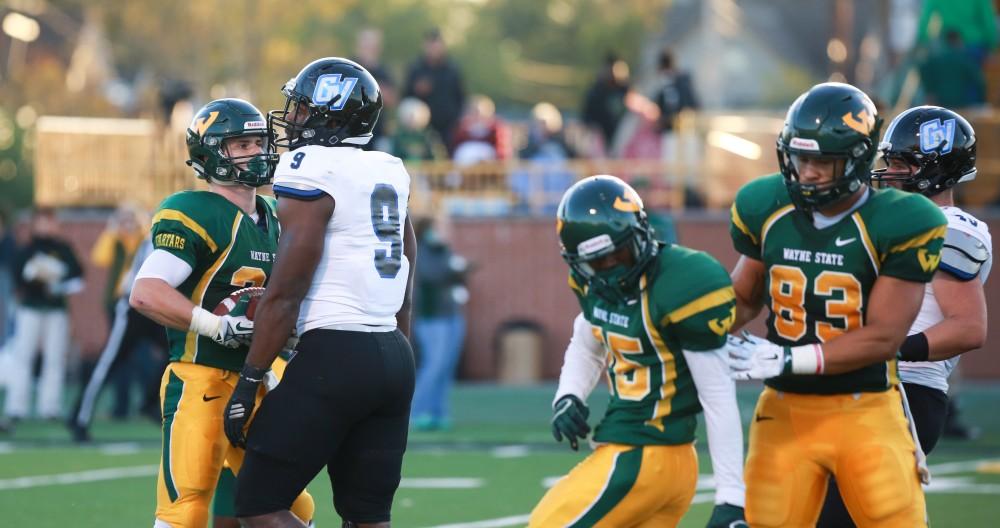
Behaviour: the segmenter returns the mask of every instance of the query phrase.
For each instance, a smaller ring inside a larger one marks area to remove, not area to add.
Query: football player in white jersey
[[[954,205],[953,185],[975,179],[976,139],[972,126],[959,114],[944,108],[933,106],[919,106],[904,111],[891,122],[879,147],[885,167],[872,173],[873,182],[925,195],[941,208],[949,223],[939,267],[932,281],[925,286],[925,294],[920,311],[900,349],[898,368],[921,449],[927,454],[934,448],[943,431],[948,407],[948,377],[957,364],[961,354],[984,346],[987,330],[987,310],[983,286],[992,265],[992,243],[987,225]],[[818,528],[853,526],[835,486],[831,485]]]
[[[227,435],[234,444],[247,444],[247,457],[237,479],[236,513],[245,527],[303,526],[288,510],[294,498],[325,466],[330,476],[335,508],[347,527],[388,527],[393,496],[399,484],[414,382],[414,361],[409,342],[411,289],[416,242],[407,212],[410,178],[400,159],[381,152],[364,150],[382,107],[381,93],[373,76],[358,64],[342,58],[323,58],[310,63],[281,89],[287,100],[283,111],[269,112],[269,127],[280,134],[275,143],[290,149],[282,154],[273,181],[283,233],[268,287],[256,311],[254,339],[239,381],[223,417]],[[264,399],[244,440],[243,430],[252,412],[257,384],[294,329],[300,337],[296,355],[288,365],[282,383]]]

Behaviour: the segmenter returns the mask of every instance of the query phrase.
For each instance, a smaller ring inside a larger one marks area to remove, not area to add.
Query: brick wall
[[[469,280],[470,300],[467,310],[469,323],[467,340],[460,368],[461,378],[476,380],[491,380],[496,376],[498,363],[495,341],[498,329],[509,320],[530,320],[542,327],[544,339],[543,375],[548,378],[557,377],[562,360],[562,355],[571,333],[571,324],[579,308],[566,283],[567,268],[559,256],[554,223],[548,219],[478,220],[455,220],[452,225],[452,238],[456,251],[470,259],[476,267]],[[87,289],[71,301],[74,343],[85,357],[98,354],[107,335],[107,324],[101,301],[106,272],[89,265],[90,248],[103,226],[103,221],[90,219],[66,223],[64,231],[84,263]],[[680,237],[683,244],[712,253],[729,269],[735,264],[737,257],[729,242],[727,215],[718,213],[701,217],[689,216],[677,222]],[[960,367],[968,378],[1000,378],[1000,323],[991,324],[986,348],[965,354]],[[986,286],[987,305],[995,311],[1000,310],[1000,278],[994,277]],[[977,215],[990,225],[992,232],[1000,232],[1000,215]],[[750,329],[762,334],[760,318]]]

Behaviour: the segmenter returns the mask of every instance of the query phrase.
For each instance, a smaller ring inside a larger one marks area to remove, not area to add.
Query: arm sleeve
[[[335,193],[331,186],[333,179],[325,168],[322,152],[307,147],[303,147],[289,152],[283,153],[275,170],[272,189],[276,197],[281,198],[287,197],[307,201],[315,200],[327,194],[337,200]]]
[[[206,257],[218,250],[219,244],[223,243],[223,249],[228,241],[218,241],[197,221],[180,209],[161,208],[154,217],[151,233],[154,249],[171,254],[185,263],[191,270],[202,257]]]
[[[734,248],[741,254],[745,255],[754,259],[761,260],[761,250],[758,237],[747,224],[741,215],[739,206],[739,195],[733,204],[730,211],[730,233]]]
[[[891,276],[899,279],[917,282],[930,282],[939,265],[946,229],[943,214],[941,224],[928,228],[911,236],[895,241],[889,247],[883,258],[881,274]]]
[[[143,278],[159,278],[174,288],[179,287],[191,274],[194,269],[184,260],[172,253],[161,249],[156,249],[144,260],[135,276],[135,280]]]
[[[574,319],[573,334],[565,354],[558,387],[553,404],[562,397],[570,394],[576,396],[585,402],[590,394],[596,386],[606,366],[606,354],[603,346],[594,335],[590,324],[581,313]]]
[[[708,436],[708,442],[716,488],[715,504],[725,503],[743,507],[745,504],[745,486],[743,478],[743,432],[736,396],[734,381],[729,377],[727,364],[722,356],[725,352],[723,348],[700,352],[684,350],[684,355],[697,389],[699,400],[703,409]]]

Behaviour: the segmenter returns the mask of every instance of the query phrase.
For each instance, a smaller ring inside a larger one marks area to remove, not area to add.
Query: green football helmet
[[[871,99],[862,91],[848,84],[830,82],[816,85],[797,99],[790,107],[782,130],[777,141],[777,152],[780,169],[795,207],[808,212],[835,204],[847,198],[869,182],[869,176],[877,151],[878,137],[882,122]],[[798,168],[801,157],[828,159],[834,161],[835,172],[833,182],[824,184],[807,184],[800,181]]]
[[[617,177],[597,174],[579,181],[567,190],[558,206],[557,217],[557,230],[562,250],[561,255],[575,273],[585,283],[580,286],[612,303],[625,303],[634,299],[640,291],[639,285],[641,276],[654,260],[660,247],[653,237],[641,199],[633,188]],[[597,270],[591,264],[595,259],[599,259],[617,251],[626,246],[631,253],[633,262],[630,266],[620,264],[606,270]]]
[[[240,99],[228,98],[210,102],[198,111],[187,131],[186,140],[189,154],[188,165],[192,167],[199,178],[220,183],[236,183],[256,187],[271,183],[278,158],[263,114],[249,102]],[[241,136],[260,136],[264,143],[263,150],[260,154],[245,156],[230,156],[224,147],[224,142],[228,139]]]

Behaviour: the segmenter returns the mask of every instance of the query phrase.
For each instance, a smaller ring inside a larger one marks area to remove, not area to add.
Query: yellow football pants
[[[161,409],[163,417],[161,462],[157,482],[157,496],[156,519],[172,528],[203,528],[208,526],[209,506],[224,462],[237,473],[243,462],[244,450],[231,446],[224,433],[222,420],[224,409],[234,389],[239,374],[230,371],[189,363],[171,362],[165,370],[161,383]],[[293,514],[307,522],[313,518],[314,506],[312,497],[304,490],[292,506]],[[257,408],[265,392],[263,386],[258,394]]]
[[[529,528],[577,527],[638,528],[666,528],[676,526],[689,507],[695,492],[698,474],[697,456],[693,444],[666,446],[635,446],[616,444],[606,444],[600,446],[547,492],[530,516]]]
[[[825,497],[829,473],[835,475],[845,504],[858,527],[902,528],[926,527],[925,499],[919,481],[914,445],[904,413],[898,388],[884,392],[835,395],[810,395],[783,393],[766,387],[758,401],[750,432],[750,442],[745,475],[747,487],[746,519],[751,526],[794,528],[815,526]]]

